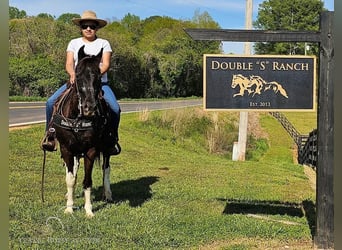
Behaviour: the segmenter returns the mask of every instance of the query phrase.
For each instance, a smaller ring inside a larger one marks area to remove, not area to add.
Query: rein
[[[87,130],[93,130],[93,121],[89,119],[82,118],[82,102],[77,82],[75,82],[77,98],[78,98],[78,107],[79,113],[77,117],[78,118],[73,119],[66,117],[63,113],[63,108],[67,99],[70,98],[71,93],[73,86],[73,85],[65,91],[57,105],[56,113],[53,116],[53,123],[57,126],[68,130],[72,130],[75,132]]]

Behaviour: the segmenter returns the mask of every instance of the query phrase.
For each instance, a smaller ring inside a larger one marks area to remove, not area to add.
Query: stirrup
[[[49,130],[47,131],[45,136],[41,142],[40,146],[42,150],[47,151],[51,151],[49,152],[55,151],[57,150],[56,143],[57,145],[56,141],[55,130],[54,128],[49,128]]]

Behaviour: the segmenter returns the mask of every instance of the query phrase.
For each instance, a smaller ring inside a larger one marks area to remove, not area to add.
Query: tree
[[[72,24],[72,19],[75,18],[80,18],[80,15],[78,14],[69,13],[65,13],[61,15],[57,18],[57,21],[68,24]]]
[[[52,20],[54,20],[54,18],[51,14],[45,13],[40,13],[36,16],[39,18],[44,18]]]
[[[9,19],[21,19],[27,17],[27,15],[25,11],[23,10],[19,10],[18,8],[9,6]]]
[[[202,96],[202,66],[203,60],[202,55],[206,53],[220,53],[220,42],[214,41],[194,41],[184,32],[184,28],[218,28],[218,24],[213,20],[207,12],[202,14],[195,12],[194,21],[175,20],[169,17],[153,16],[142,20],[137,16],[128,13],[121,21],[111,22],[97,32],[99,36],[109,41],[113,50],[111,61],[111,66],[108,72],[109,83],[118,98],[134,98],[184,96]],[[20,19],[13,19],[9,21],[9,65],[10,95],[47,96],[68,79],[64,69],[65,61],[65,50],[68,43],[72,38],[79,36],[79,29],[71,23],[72,18],[81,17],[77,14],[66,13],[54,20],[49,14],[43,14],[38,16]],[[14,8],[13,12],[20,12]]]
[[[202,13],[197,9],[194,14],[193,19],[192,17],[192,22],[196,24],[198,27],[203,28],[218,28],[220,27],[218,23],[214,21],[207,11],[205,11]]]
[[[310,31],[317,31],[319,28],[319,18],[323,8],[323,2],[320,0],[267,0],[259,5],[257,20],[253,23],[256,29],[271,30],[284,30],[301,31],[305,30]],[[286,43],[264,42],[262,43],[255,43],[254,48],[256,54],[305,54],[305,43]],[[318,49],[316,45],[312,44],[308,53],[311,54],[317,54]]]

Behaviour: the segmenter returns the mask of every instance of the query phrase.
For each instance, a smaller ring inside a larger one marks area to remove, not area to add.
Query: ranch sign
[[[275,111],[279,110],[286,111],[314,111],[316,108],[316,58],[313,56],[278,56],[265,55],[261,56],[246,56],[205,54],[203,66],[204,96],[204,108],[208,110],[246,110]]]

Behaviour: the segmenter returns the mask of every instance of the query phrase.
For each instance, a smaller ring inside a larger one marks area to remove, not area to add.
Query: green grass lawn
[[[142,122],[139,114],[122,114],[120,129],[121,155],[111,158],[111,188],[113,193],[114,203],[110,204],[101,201],[102,187],[102,173],[99,165],[93,170],[93,190],[92,195],[95,217],[91,219],[85,217],[82,189],[83,169],[79,169],[75,203],[76,208],[73,215],[64,215],[66,189],[65,180],[65,171],[58,151],[47,155],[45,182],[45,204],[40,200],[41,173],[43,154],[38,146],[44,131],[44,125],[36,125],[26,129],[10,131],[10,144],[9,159],[10,167],[9,186],[10,249],[262,249],[279,249],[286,246],[291,246],[295,249],[310,249],[312,242],[313,219],[312,209],[315,199],[315,194],[301,166],[293,163],[293,141],[277,121],[267,113],[259,115],[262,127],[268,135],[268,150],[256,158],[243,162],[234,162],[225,154],[210,154],[199,134],[175,135],[175,129],[168,129],[152,122]],[[166,115],[161,112],[155,113],[162,117]]]

